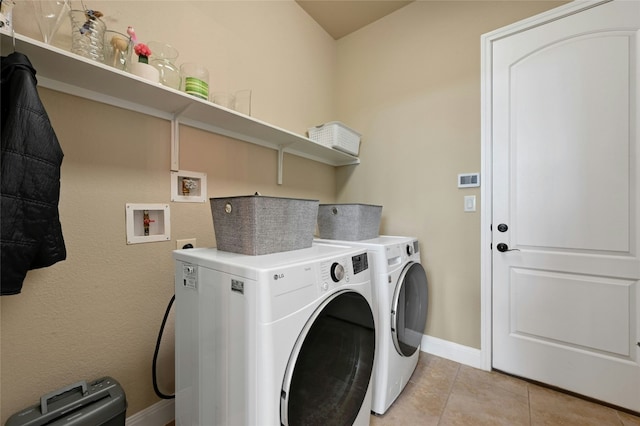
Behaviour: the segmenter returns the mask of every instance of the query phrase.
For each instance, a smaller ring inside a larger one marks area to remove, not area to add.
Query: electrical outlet
[[[185,246],[191,244],[189,245],[193,246],[188,248],[195,248],[196,246],[196,238],[190,238],[188,239],[180,239],[176,241],[176,249],[180,250],[181,249],[185,248]]]

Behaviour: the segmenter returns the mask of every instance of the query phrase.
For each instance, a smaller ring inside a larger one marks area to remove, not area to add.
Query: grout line
[[[527,397],[529,416],[529,425],[531,425],[533,424],[532,417],[532,408],[531,399],[530,384],[527,382],[525,382],[527,393]]]
[[[444,412],[445,412],[449,402],[451,395],[459,376],[461,365],[462,364],[458,363],[456,373],[448,392],[447,398],[439,415],[437,426],[441,424]]]
[[[621,426],[625,426],[625,422],[624,421],[621,417],[620,415],[620,411],[619,410],[615,410],[616,414],[617,417]]]

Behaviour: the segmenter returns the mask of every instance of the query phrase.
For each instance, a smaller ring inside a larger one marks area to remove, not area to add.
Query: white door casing
[[[640,412],[640,300],[639,217],[640,183],[638,152],[639,95],[638,76],[640,0],[574,3],[483,37],[483,145],[484,203],[482,241],[483,293],[483,367],[499,369]],[[517,251],[498,252],[499,242]],[[502,222],[509,228],[502,233],[497,228]]]

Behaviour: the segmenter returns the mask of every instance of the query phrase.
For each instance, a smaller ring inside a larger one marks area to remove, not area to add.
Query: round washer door
[[[375,346],[375,334],[373,313],[367,300],[357,292],[346,290],[335,294],[323,303],[310,318],[299,336],[288,363],[282,387],[280,406],[282,425],[302,426],[335,424],[342,425],[352,425],[359,413],[368,389],[373,367]]]
[[[426,323],[428,298],[428,285],[425,271],[421,264],[416,262],[409,262],[403,270],[397,283],[392,304],[391,319],[391,331],[395,347],[399,354],[408,357],[414,354],[419,348]]]

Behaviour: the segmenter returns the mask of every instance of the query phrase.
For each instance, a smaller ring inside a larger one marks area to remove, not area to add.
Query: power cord
[[[153,358],[152,373],[153,387],[156,395],[163,399],[175,399],[175,395],[168,395],[161,392],[158,386],[157,379],[157,360],[161,342],[162,337],[167,320],[172,306],[175,300],[175,293],[171,299],[166,309],[162,323],[159,332],[157,340]],[[182,249],[191,249],[195,247],[190,243],[183,245]]]
[[[161,342],[162,337],[167,320],[172,306],[175,300],[175,293],[171,299],[169,303],[165,312],[163,320],[160,328],[157,340],[153,358],[152,375],[154,391],[160,398],[165,399],[174,399],[176,395],[168,395],[161,392],[158,386],[157,379],[157,360]]]

